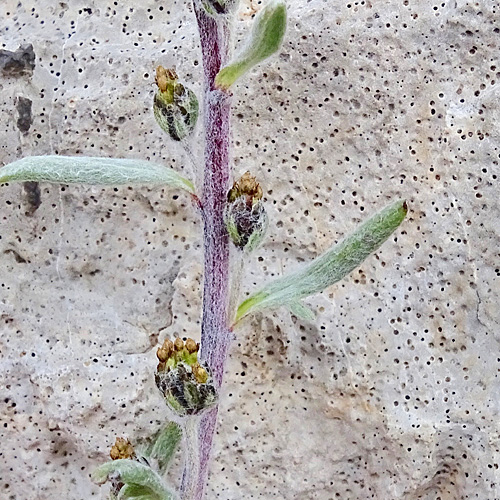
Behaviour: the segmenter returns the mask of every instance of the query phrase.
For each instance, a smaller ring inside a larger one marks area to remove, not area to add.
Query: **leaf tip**
[[[96,484],[104,484],[107,480],[108,474],[107,470],[104,469],[104,466],[108,464],[103,464],[93,471],[92,470],[91,476],[91,480]]]

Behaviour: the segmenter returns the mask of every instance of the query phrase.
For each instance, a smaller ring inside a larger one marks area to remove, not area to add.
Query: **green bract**
[[[34,156],[23,158],[0,168],[0,183],[15,181],[34,181],[67,184],[76,183],[98,185],[166,185],[182,189],[194,195],[194,186],[190,181],[177,174],[173,169],[142,160],[89,157],[72,157],[50,155],[46,156]]]
[[[236,322],[248,314],[268,308],[275,308],[283,305],[287,306],[301,318],[310,318],[312,313],[299,301],[303,298],[322,291],[344,277],[357,267],[386,240],[405,218],[407,211],[406,201],[397,201],[376,214],[362,225],[351,235],[303,268],[296,272],[272,282],[240,304],[237,311]]]
[[[133,498],[131,495],[127,496],[127,488],[130,493],[136,492],[140,492],[143,497],[153,500],[172,500],[174,497],[172,493],[159,475],[150,468],[135,461],[127,459],[122,459],[109,462],[101,466],[93,472],[92,477],[93,481],[99,484],[102,484],[111,478],[117,479],[124,484],[119,493],[118,498]],[[122,492],[125,487],[125,493]]]
[[[256,17],[249,40],[245,48],[226,66],[218,73],[215,79],[215,83],[217,87],[223,90],[227,90],[239,78],[255,66],[273,54],[280,48],[286,29],[286,4],[281,0],[272,0]]]
[[[157,74],[156,81],[159,88],[154,97],[153,104],[153,110],[155,118],[160,127],[173,139],[177,141],[181,141],[193,132],[198,118],[199,108],[198,100],[194,92],[178,81],[177,73],[172,69],[166,69],[161,66],[157,67]]]
[[[236,247],[249,253],[255,250],[260,244],[264,238],[268,225],[268,217],[263,203],[259,199],[253,204],[248,204],[246,198],[242,196],[233,202],[228,204],[224,213],[224,219],[229,236]]]

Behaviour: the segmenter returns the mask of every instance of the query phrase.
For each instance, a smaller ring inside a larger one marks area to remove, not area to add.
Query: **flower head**
[[[215,405],[217,398],[216,390],[211,378],[208,368],[198,361],[199,344],[189,337],[185,342],[178,338],[174,340],[166,339],[163,344],[157,351],[157,355],[159,362],[155,376],[157,386],[162,393],[169,408],[179,416],[196,415]]]

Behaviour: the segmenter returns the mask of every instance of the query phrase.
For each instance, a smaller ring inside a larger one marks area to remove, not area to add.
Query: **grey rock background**
[[[300,322],[285,310],[255,317],[239,330],[231,351],[208,495],[209,499],[405,499],[500,499],[499,348],[500,211],[498,202],[500,94],[500,5],[497,1],[429,0],[289,0],[289,30],[281,53],[239,84],[234,96],[234,154],[236,175],[250,169],[263,184],[271,222],[269,237],[247,268],[244,292],[319,254],[392,198],[406,197],[411,211],[401,230],[351,276],[307,303],[318,313],[315,323]],[[174,333],[199,337],[201,260],[200,223],[186,196],[166,190],[11,184],[0,186],[0,371],[0,498],[12,500],[105,498],[105,490],[92,485],[88,474],[105,459],[116,434],[138,439],[159,426],[166,415],[151,376],[158,340]],[[175,65],[180,75],[199,92],[201,61],[190,2],[144,0],[137,2],[4,0],[0,6],[0,49],[19,52],[16,59],[27,64],[11,69],[0,56],[0,165],[33,154],[97,155],[148,159],[169,165],[199,180],[182,147],[166,140],[152,118],[153,75],[156,64]],[[244,1],[236,24],[243,35],[261,2]],[[189,147],[199,156],[200,130]],[[34,68],[30,69],[29,43],[34,47]]]

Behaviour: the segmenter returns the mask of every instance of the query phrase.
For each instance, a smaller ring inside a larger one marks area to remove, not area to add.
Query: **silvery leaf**
[[[194,194],[194,187],[192,183],[178,174],[173,169],[142,160],[89,157],[73,157],[50,155],[26,157],[0,168],[0,183],[15,181],[34,181],[67,184],[76,183],[96,185],[108,185],[112,186],[125,185],[166,185],[186,190],[190,193]]]

